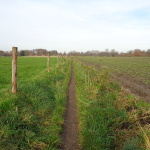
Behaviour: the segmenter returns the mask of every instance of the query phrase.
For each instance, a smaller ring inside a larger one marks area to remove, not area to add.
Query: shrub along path
[[[77,150],[79,149],[78,140],[78,127],[77,110],[76,97],[75,86],[74,69],[73,64],[72,66],[72,70],[71,77],[69,85],[68,93],[68,97],[66,109],[64,121],[64,124],[62,136],[62,149],[65,150]]]

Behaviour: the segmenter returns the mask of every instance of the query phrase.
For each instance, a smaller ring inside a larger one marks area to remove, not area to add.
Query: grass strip
[[[136,150],[149,150],[148,140],[150,136],[149,127],[149,120],[150,115],[149,111],[150,105],[142,100],[137,100],[133,95],[125,93],[118,84],[109,80],[109,70],[106,68],[102,68],[99,72],[92,67],[86,66],[76,61],[75,62],[76,88],[77,97],[78,101],[79,116],[80,144],[81,149],[86,150],[98,150],[96,149],[103,150]]]
[[[57,149],[61,143],[60,135],[62,123],[64,122],[63,117],[64,111],[66,104],[66,95],[68,87],[69,80],[70,74],[70,65],[69,61],[64,63],[60,63],[51,67],[50,74],[45,71],[40,74],[35,78],[31,78],[30,82],[20,84],[17,95],[11,95],[2,101],[0,103],[0,149],[9,149],[13,150],[24,149],[39,149],[37,150],[49,149],[53,150]]]

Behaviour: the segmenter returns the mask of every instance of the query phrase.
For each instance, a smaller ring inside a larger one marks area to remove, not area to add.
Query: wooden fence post
[[[48,52],[48,58],[47,62],[48,72],[50,72],[50,52]]]
[[[17,49],[19,48],[15,47],[12,47],[12,93],[17,93]]]

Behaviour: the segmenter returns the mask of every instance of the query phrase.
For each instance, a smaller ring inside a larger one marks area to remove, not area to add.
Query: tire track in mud
[[[66,110],[64,118],[64,123],[62,135],[62,150],[79,150],[78,139],[78,126],[77,109],[76,98],[75,83],[74,72],[74,68],[72,64],[72,66],[71,77],[68,90],[68,97],[67,101]]]

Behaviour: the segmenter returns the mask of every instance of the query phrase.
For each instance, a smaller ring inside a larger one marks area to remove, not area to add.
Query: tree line
[[[150,49],[146,50],[134,49],[136,50],[131,50],[127,52],[120,52],[120,53],[114,49],[111,50],[107,49],[103,51],[95,50],[94,50],[83,52],[79,52],[73,51],[68,53],[68,55],[75,56],[93,56],[108,57],[150,57]]]
[[[22,50],[18,51],[18,55],[21,56],[47,56],[48,50],[44,49],[35,49],[31,50]],[[10,51],[4,51],[0,50],[0,56],[11,56],[12,54],[12,52]],[[50,51],[51,55],[52,56],[57,56],[58,54],[57,50],[52,50]]]
[[[94,50],[83,52],[70,51],[69,53],[63,52],[65,53],[58,53],[58,51],[56,50],[51,50],[50,52],[52,57],[53,56],[64,55],[64,56],[68,55],[69,56],[92,56],[109,57],[150,57],[150,49],[146,50],[134,49],[136,50],[131,50],[127,52],[120,52],[120,53],[114,49],[108,50],[110,49],[105,49],[104,51],[96,50]],[[44,49],[34,49],[32,50],[20,50],[18,53],[19,56],[47,56],[48,50]],[[0,50],[0,56],[12,56],[11,51],[4,51]]]

